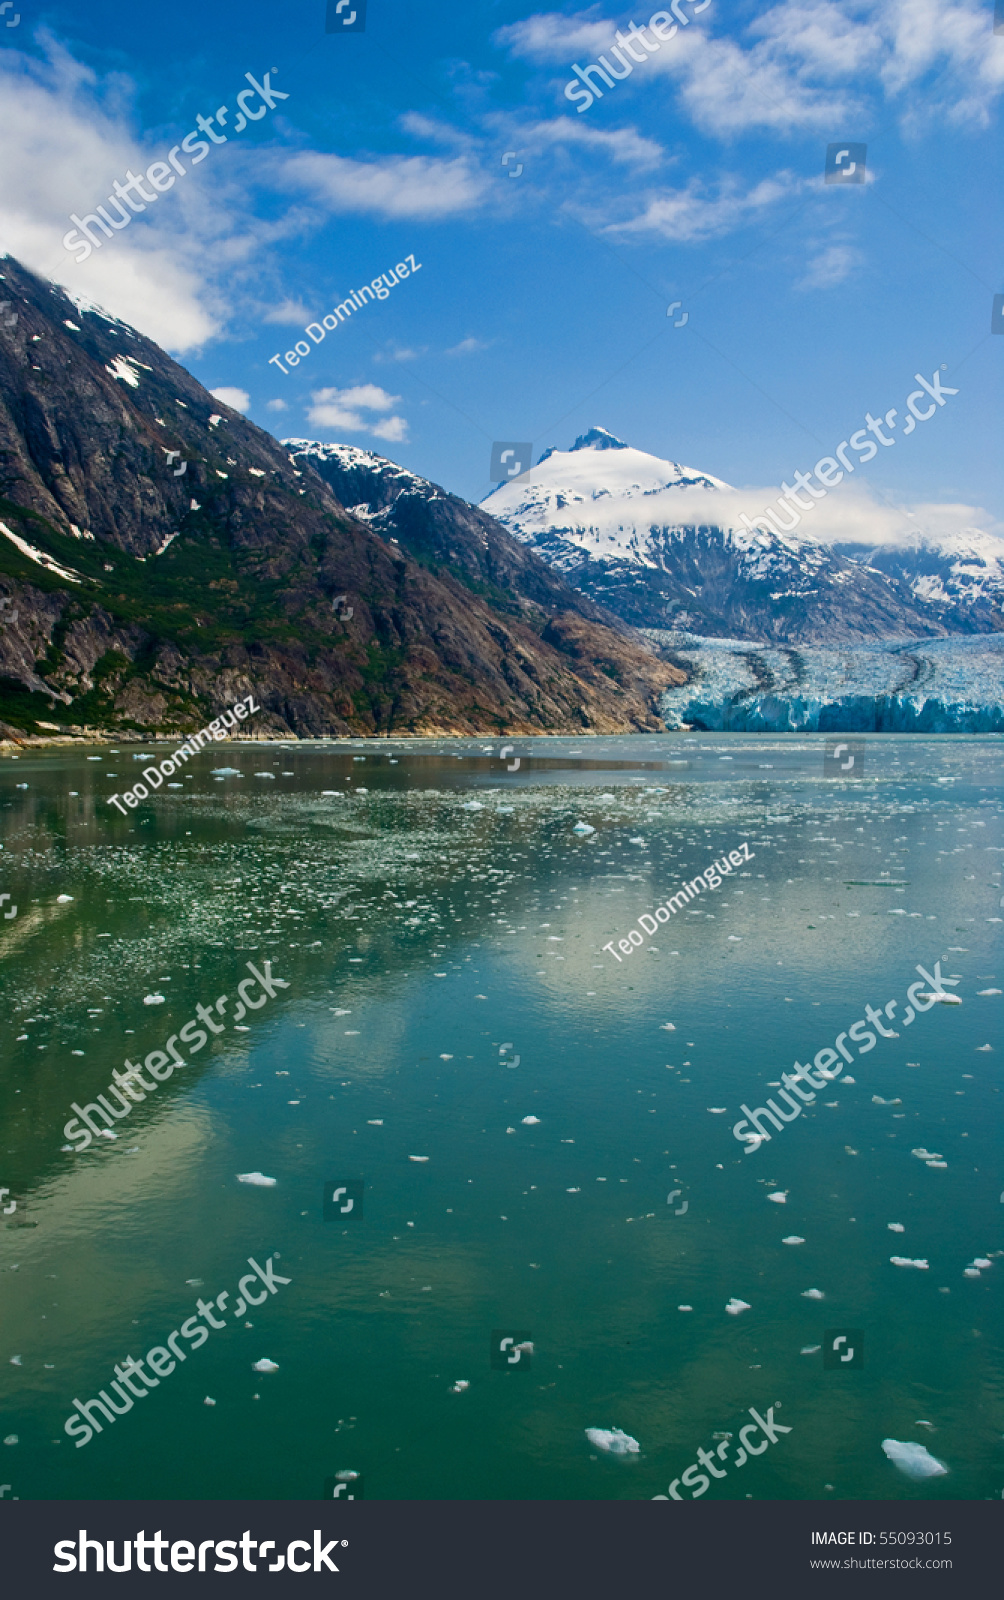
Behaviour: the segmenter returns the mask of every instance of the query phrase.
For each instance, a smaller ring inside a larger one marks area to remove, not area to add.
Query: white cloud
[[[271,309],[264,315],[263,321],[268,324],[303,326],[310,320],[313,314],[310,309],[303,306],[300,302],[287,298]]]
[[[226,405],[235,410],[246,414],[250,407],[250,396],[248,392],[240,388],[229,386],[222,386],[209,390],[212,395]]]
[[[473,336],[469,336],[445,351],[446,355],[453,356],[477,353],[490,348],[492,341],[480,340]]]
[[[681,243],[701,242],[721,235],[758,218],[777,203],[794,198],[805,184],[788,171],[782,171],[743,192],[734,177],[722,179],[716,196],[707,194],[699,179],[692,178],[685,189],[667,189],[651,193],[639,215],[626,221],[608,224],[604,231],[624,235],[652,234]]]
[[[607,47],[615,36],[617,23],[596,17],[597,7],[589,11],[566,16],[559,13],[541,13],[498,29],[492,37],[492,42],[512,55],[540,65],[571,65],[576,59],[593,58]]]
[[[393,442],[401,442],[407,439],[407,421],[399,415],[382,416],[400,402],[401,397],[392,395],[377,385],[365,384],[343,389],[331,387],[311,392],[312,405],[307,410],[308,422],[315,428],[326,428],[339,431],[367,433],[378,438]],[[364,412],[377,413],[381,420],[366,419]]]
[[[384,218],[437,218],[466,213],[481,201],[488,182],[466,156],[448,160],[422,156],[392,155],[369,161],[359,161],[328,153],[305,152],[283,159],[279,167],[284,185],[301,189],[333,213],[371,214]]]
[[[852,245],[841,243],[831,243],[819,247],[809,260],[803,275],[795,286],[801,289],[828,289],[843,283],[864,260],[862,253]]]
[[[277,412],[283,412],[289,409],[288,403],[284,400],[280,398],[271,400],[266,403],[266,409]]]

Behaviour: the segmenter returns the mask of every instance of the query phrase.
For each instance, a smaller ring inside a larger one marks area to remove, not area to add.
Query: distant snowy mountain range
[[[816,644],[1004,631],[1004,540],[974,528],[938,538],[918,533],[910,542],[872,546],[851,538],[826,544],[801,530],[777,534],[740,525],[734,511],[736,490],[712,475],[636,450],[601,428],[592,428],[567,451],[548,450],[534,467],[486,496],[482,507],[578,587],[634,626],[713,637]]]

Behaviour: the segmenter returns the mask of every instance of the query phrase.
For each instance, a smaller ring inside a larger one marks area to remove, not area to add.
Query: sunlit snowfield
[[[0,885],[18,914],[0,921],[2,1139],[0,1265],[0,1479],[20,1498],[318,1498],[339,1471],[368,1498],[652,1498],[758,1409],[792,1430],[711,1486],[704,1498],[999,1497],[1004,1486],[1000,1077],[1001,747],[995,738],[869,738],[861,780],[824,778],[822,739],[696,735],[517,742],[443,741],[217,746],[184,782],[121,818],[104,800],[140,777],[134,749],[31,753],[0,761]],[[219,1036],[82,1154],[61,1148],[70,1115],[220,995],[231,996]],[[788,1071],[895,997],[890,1033],[754,1154],[745,1156],[731,1126]],[[63,1432],[75,1398],[85,1402],[225,1289],[220,1329],[83,1449]],[[621,962],[601,948],[743,839],[754,857]],[[265,960],[290,987],[233,1027],[236,985]],[[903,1027],[907,989],[938,962],[962,1004],[936,1003]],[[323,1221],[322,1186],[341,1176],[365,1181],[363,1219]],[[883,1438],[922,1444],[948,1473],[913,1482],[882,1453]],[[249,1255],[291,1281],[241,1316],[234,1309]],[[823,1370],[824,1329],[863,1330],[864,1370]],[[532,1339],[531,1369],[490,1370],[493,1329]],[[641,1448],[617,1459],[588,1442],[586,1428],[623,1429]]]

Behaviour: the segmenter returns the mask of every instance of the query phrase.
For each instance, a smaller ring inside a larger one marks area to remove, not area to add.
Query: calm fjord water
[[[711,1483],[707,1498],[998,1497],[1004,1487],[1001,1280],[1004,1275],[1000,1084],[1001,760],[994,738],[869,738],[862,778],[824,777],[822,739],[692,735],[518,742],[433,741],[221,746],[124,819],[107,804],[144,766],[131,748],[35,752],[0,761],[0,884],[17,916],[0,918],[0,1188],[0,1312],[0,1476],[20,1498],[319,1498],[339,1471],[368,1498],[646,1498],[663,1493],[704,1448],[770,1409],[791,1432]],[[731,1130],[789,1071],[893,998],[885,1037],[751,1155]],[[85,1151],[68,1150],[64,1124],[111,1083],[225,994],[217,1034]],[[220,1326],[82,1447],[63,1431],[76,1399],[86,1404],[195,1314],[200,1297]],[[744,839],[752,857],[622,960],[602,948]],[[920,1482],[904,1476],[880,1449],[888,1437],[923,1444],[949,1471]],[[908,987],[937,963],[961,1004],[935,1003],[904,1026]],[[238,1021],[238,984],[265,963],[289,986]],[[864,1333],[864,1367],[824,1369],[824,1330]],[[364,1182],[355,1213],[324,1220],[321,1191],[337,1178]],[[493,1329],[533,1341],[510,1371],[490,1368]],[[588,1442],[585,1428],[623,1429],[641,1448],[615,1458]],[[283,1279],[270,1294],[247,1258]]]

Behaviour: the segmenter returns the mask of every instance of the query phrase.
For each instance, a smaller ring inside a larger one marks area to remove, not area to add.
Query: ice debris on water
[[[420,1163],[428,1162],[429,1157],[425,1155],[409,1155],[408,1159],[413,1162]]]
[[[217,1402],[214,1398],[207,1396],[204,1399],[203,1404],[206,1406],[215,1406]]]
[[[534,1125],[539,1124],[541,1119],[533,1115],[528,1115],[522,1119],[523,1125]]]
[[[456,1380],[450,1389],[450,1392],[460,1394],[470,1387],[470,1380]]]
[[[817,1353],[822,1349],[821,1345],[808,1345],[801,1348],[800,1353],[802,1355],[809,1355]]]
[[[593,1427],[585,1429],[587,1439],[596,1448],[609,1454],[622,1456],[641,1452],[639,1442],[619,1428],[609,1430]]]
[[[56,904],[64,904],[71,903],[75,897],[65,894],[60,894],[56,900]]]
[[[165,1003],[165,996],[159,993],[154,993],[144,996],[143,1003],[149,1006]]]
[[[824,1298],[824,1293],[817,1288],[810,1288],[802,1292],[802,1297],[810,1298],[816,1300],[820,1300]]]
[[[582,821],[578,821],[574,826],[572,831],[576,834],[584,836],[594,833],[595,829],[590,825]]]
[[[922,1258],[914,1259],[898,1256],[892,1256],[889,1261],[898,1267],[913,1268],[920,1270],[929,1270],[929,1263],[927,1259]]]
[[[258,1171],[238,1175],[238,1181],[244,1184],[265,1187],[271,1187],[276,1185],[277,1181],[274,1177],[267,1176]]]
[[[279,1370],[278,1364],[268,1358],[263,1358],[252,1364],[253,1370],[260,1373],[271,1373]]]
[[[776,1191],[768,1194],[767,1199],[772,1202],[782,1204],[786,1203],[787,1192]]]
[[[725,1308],[726,1312],[731,1315],[736,1316],[747,1309],[752,1309],[750,1304],[739,1299],[732,1297]]]
[[[915,1480],[947,1474],[948,1468],[944,1463],[931,1455],[924,1446],[915,1442],[903,1442],[890,1438],[882,1440],[882,1448],[888,1459],[892,1462],[907,1476]]]
[[[789,1235],[782,1240],[783,1244],[791,1246],[798,1245],[805,1243],[805,1239],[803,1237],[795,1235]]]
[[[905,1232],[905,1228],[903,1224],[899,1223],[888,1223],[887,1228],[892,1231],[899,1233]]]

